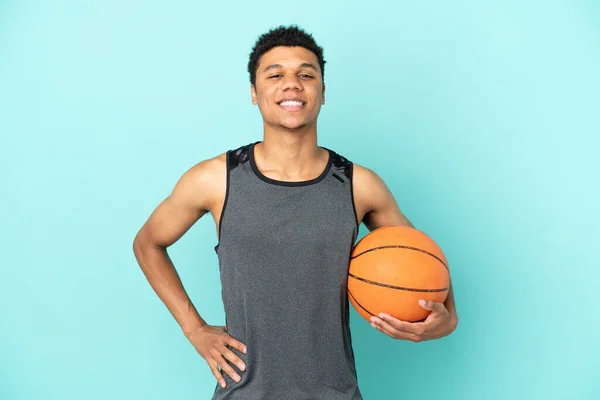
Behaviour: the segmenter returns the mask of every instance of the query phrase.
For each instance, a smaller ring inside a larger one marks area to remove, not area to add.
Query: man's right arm
[[[178,240],[196,221],[209,212],[220,216],[226,192],[226,155],[223,154],[215,158],[201,162],[187,171],[177,183],[171,194],[157,207],[137,234],[133,246],[134,252],[139,264],[149,283],[174,317],[188,339],[207,362],[211,371],[221,386],[226,387],[223,371],[238,383],[242,377],[233,369],[231,364],[235,364],[242,372],[247,367],[243,361],[232,349],[247,353],[245,344],[230,336],[225,326],[212,326],[202,319],[187,294],[176,270],[167,253],[167,248]]]
[[[206,326],[206,322],[201,318],[185,291],[179,276],[167,252],[167,248],[177,241],[198,220],[215,206],[224,195],[226,174],[225,157],[222,155],[213,159],[202,161],[185,172],[175,186],[171,194],[160,203],[136,235],[133,245],[134,253],[139,264],[150,285],[167,307],[186,335],[200,327]]]

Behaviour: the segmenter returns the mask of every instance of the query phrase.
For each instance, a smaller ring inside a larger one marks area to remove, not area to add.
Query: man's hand
[[[227,360],[236,365],[241,371],[245,370],[246,366],[242,360],[230,349],[227,346],[233,347],[246,355],[246,346],[229,335],[225,326],[214,326],[206,325],[186,334],[186,336],[199,353],[207,362],[213,374],[217,379],[221,386],[225,387],[226,383],[218,368],[227,373],[233,379],[237,382],[241,380],[240,376],[236,373]]]
[[[402,321],[384,313],[379,314],[379,318],[375,316],[371,317],[371,325],[382,332],[395,339],[408,340],[415,342],[437,339],[448,335],[453,332],[457,324],[457,317],[449,312],[446,308],[443,303],[434,302],[429,300],[420,300],[419,304],[422,308],[432,311],[423,322],[410,322]]]

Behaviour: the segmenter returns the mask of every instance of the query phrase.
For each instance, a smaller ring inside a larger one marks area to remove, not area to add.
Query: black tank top
[[[217,385],[212,399],[335,400],[362,400],[358,384],[349,325],[349,305],[346,288],[349,258],[359,230],[352,192],[352,163],[328,148],[329,160],[323,172],[315,179],[299,182],[277,181],[264,176],[255,165],[254,143],[227,152],[227,190],[219,227],[219,243],[215,248],[218,254],[223,302],[229,334],[247,345],[247,354],[233,350],[247,365],[245,372],[232,365],[233,369],[243,378],[237,383],[222,371],[227,387]]]

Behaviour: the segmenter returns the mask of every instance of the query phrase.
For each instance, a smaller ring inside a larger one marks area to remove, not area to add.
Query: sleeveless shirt
[[[352,191],[352,162],[328,148],[329,157],[326,167],[317,178],[300,182],[278,181],[263,175],[256,166],[254,155],[255,142],[227,152],[227,188],[219,226],[218,243],[215,249],[218,256],[222,298],[229,335],[246,345],[247,355],[230,347],[246,364],[245,372],[228,362],[242,379],[237,383],[224,371],[220,372],[228,385],[224,389],[217,383],[212,400],[363,400],[358,385],[349,324],[349,305],[346,288],[349,260],[358,232],[358,224]]]

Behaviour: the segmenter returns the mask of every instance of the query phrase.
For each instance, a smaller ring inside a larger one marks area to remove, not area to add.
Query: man
[[[147,279],[218,380],[213,399],[363,399],[358,386],[349,327],[349,306],[346,291],[348,261],[361,221],[371,230],[386,225],[412,225],[402,213],[388,188],[375,172],[351,162],[336,152],[317,146],[317,118],[325,98],[323,49],[316,44],[312,36],[295,26],[275,28],[258,38],[249,59],[252,103],[257,105],[263,118],[263,139],[198,163],[183,175],[172,192],[155,210],[134,239],[134,252]],[[211,326],[201,318],[186,293],[166,250],[206,213],[210,213],[215,221],[218,239],[217,250],[227,326]],[[445,304],[426,302],[421,305],[432,312],[424,322],[410,323],[386,315],[372,318],[373,326],[393,338],[416,341],[435,339],[450,334],[458,324],[451,287]]]

